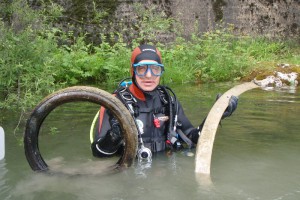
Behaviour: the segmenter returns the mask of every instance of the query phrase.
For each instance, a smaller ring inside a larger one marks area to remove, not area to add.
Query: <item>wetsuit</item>
[[[134,99],[133,104],[134,115],[145,147],[149,148],[153,152],[158,152],[166,149],[166,141],[167,141],[170,119],[169,103],[166,99],[159,85],[154,91],[148,92],[143,92],[134,84],[133,84],[126,88],[126,93],[116,92],[116,97],[120,99],[125,104],[128,102],[120,95],[126,96],[125,99],[130,99],[128,93],[130,93]],[[95,141],[92,145],[92,148],[94,156],[105,156],[115,154],[116,149],[112,150],[108,149],[113,145],[118,145],[122,146],[119,141],[115,141],[110,144],[110,139],[105,140],[104,148],[100,145],[96,147],[96,143],[110,134],[112,129],[114,130],[114,139],[120,129],[119,127],[115,128],[118,123],[107,109],[101,108],[100,111],[99,120],[95,136]],[[181,105],[178,101],[178,113],[177,111],[178,118],[177,127],[195,143],[197,143],[199,130],[193,127],[193,126],[185,115]],[[175,117],[171,117],[172,120]],[[174,105],[173,108],[175,110]]]

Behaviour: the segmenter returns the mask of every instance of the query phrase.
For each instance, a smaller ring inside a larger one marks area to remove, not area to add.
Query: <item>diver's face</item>
[[[156,76],[150,71],[155,69],[149,69],[148,70],[149,66],[146,70],[144,75],[143,76],[135,74],[136,81],[139,87],[144,91],[153,91],[158,85],[160,81],[160,76]],[[138,63],[138,64],[143,63],[157,63],[156,61],[150,60],[143,60]]]

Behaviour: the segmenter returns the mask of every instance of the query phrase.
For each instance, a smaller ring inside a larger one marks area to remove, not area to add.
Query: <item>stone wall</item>
[[[122,34],[127,35],[132,29],[132,24],[136,24],[138,19],[133,11],[133,3],[143,3],[146,7],[152,4],[159,5],[157,12],[164,11],[168,17],[172,17],[181,22],[183,27],[185,36],[189,37],[192,32],[202,33],[212,29],[221,22],[224,24],[234,24],[235,30],[246,34],[255,35],[262,35],[272,37],[282,36],[287,37],[295,37],[300,38],[300,0],[86,0],[52,0],[63,6],[66,10],[63,20],[73,20],[69,21],[60,21],[67,30],[72,23],[74,30],[87,31],[91,35],[93,43],[98,43],[102,41],[97,41],[104,29],[108,32],[114,30],[118,31],[128,29]],[[104,10],[108,10],[109,14],[102,25],[89,21],[89,16],[96,16],[93,12],[94,7],[98,13]],[[40,0],[28,0],[33,5]],[[159,37],[171,39],[173,35],[165,36],[159,36]],[[83,21],[78,24],[77,21]],[[196,23],[199,25],[195,28]]]
[[[216,23],[222,21],[225,23],[235,24],[236,30],[253,35],[266,35],[271,37],[282,36],[292,36],[299,37],[300,33],[300,0],[185,0],[187,1],[179,0],[170,0],[171,15],[183,23],[187,34],[194,30],[193,22],[197,21],[199,25],[198,31],[203,32],[210,30],[214,27]]]

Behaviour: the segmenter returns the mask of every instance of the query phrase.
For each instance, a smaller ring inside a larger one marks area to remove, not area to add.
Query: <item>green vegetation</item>
[[[86,43],[84,32],[81,36],[74,37],[73,32],[64,32],[51,24],[60,16],[63,10],[60,6],[53,3],[38,10],[34,10],[21,0],[17,0],[5,7],[1,6],[0,11],[2,18],[0,25],[0,87],[1,95],[0,109],[18,109],[24,112],[30,109],[46,95],[60,88],[74,85],[87,84],[94,85],[105,84],[116,85],[119,80],[129,76],[130,55],[133,47],[145,42],[157,45],[162,53],[166,71],[162,78],[164,83],[174,82],[185,83],[238,80],[244,77],[257,67],[275,67],[277,63],[300,64],[300,49],[292,41],[270,40],[266,38],[254,38],[247,36],[238,36],[233,33],[233,26],[221,26],[212,31],[200,35],[196,33],[189,39],[185,39],[180,33],[180,24],[168,18],[162,11],[160,15],[152,13],[155,8],[146,9],[137,3],[135,6],[138,22],[135,26],[134,39],[128,44],[123,37],[131,30],[125,29],[121,32],[113,32],[109,35],[102,35],[100,46]],[[176,38],[173,42],[162,44],[156,37],[160,34],[168,34]],[[112,44],[111,38],[117,38]],[[261,65],[268,62],[268,66]]]

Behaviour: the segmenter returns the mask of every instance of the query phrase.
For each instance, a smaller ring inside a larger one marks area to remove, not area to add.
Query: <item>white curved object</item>
[[[236,86],[232,88],[222,95],[215,103],[209,113],[207,117],[197,144],[196,150],[195,163],[195,173],[210,174],[211,160],[213,145],[217,129],[222,116],[224,112],[227,107],[231,96],[238,96],[244,92],[259,87],[259,86],[252,82],[248,82]]]
[[[4,159],[5,155],[5,142],[4,131],[2,127],[0,125],[0,160]]]

